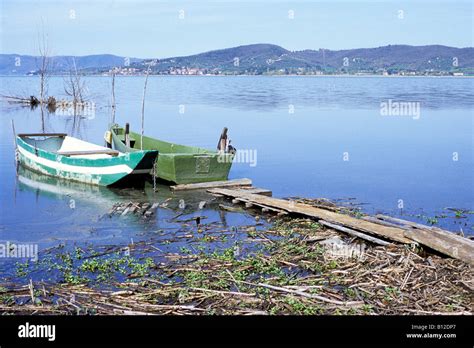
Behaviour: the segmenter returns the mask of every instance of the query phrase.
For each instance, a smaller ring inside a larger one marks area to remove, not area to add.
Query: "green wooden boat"
[[[112,137],[112,141],[115,149],[122,152],[135,152],[143,148],[143,150],[158,150],[160,154],[157,161],[156,175],[159,179],[178,184],[183,184],[205,182],[227,180],[234,155],[230,153],[217,152],[197,147],[186,146],[163,141],[149,137],[143,135],[143,147],[141,147],[141,135],[133,132],[129,132],[130,146],[126,146],[125,135],[125,129],[117,125],[113,125],[110,130]]]
[[[20,134],[16,135],[17,154],[20,164],[34,171],[53,176],[75,181],[104,186],[126,184],[131,183],[136,179],[142,182],[144,177],[149,176],[159,151],[139,151],[132,153],[121,153],[115,150],[100,146],[60,133],[33,133],[31,134]]]

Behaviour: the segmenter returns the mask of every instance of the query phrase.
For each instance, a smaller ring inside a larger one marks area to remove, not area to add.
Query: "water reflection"
[[[19,165],[14,203],[17,209],[25,209],[21,221],[9,222],[7,217],[7,230],[2,233],[2,240],[18,240],[18,230],[24,229],[28,232],[20,236],[22,240],[39,242],[43,248],[62,242],[71,242],[101,244],[108,240],[113,244],[128,243],[132,240],[138,241],[159,235],[165,239],[174,234],[194,234],[200,239],[198,229],[208,230],[225,229],[229,226],[254,225],[256,220],[250,215],[220,211],[218,199],[202,191],[174,193],[166,186],[159,185],[155,192],[149,184],[142,191],[131,188],[121,189],[89,185],[40,174]],[[150,218],[145,218],[142,213],[116,214],[111,214],[112,208],[118,204],[127,204],[131,202],[140,204],[147,203],[159,203],[159,207]],[[33,206],[31,196],[35,197]]]
[[[119,196],[106,187],[87,184],[53,177],[35,172],[19,164],[18,169],[18,175],[17,179],[18,185],[18,189],[33,192],[37,195],[41,195],[45,197],[57,199],[62,199],[66,197],[74,198],[74,200],[82,200],[86,201],[90,204],[96,204],[100,206],[110,206]]]
[[[176,78],[170,77],[154,76],[150,87],[150,94],[163,103],[179,103],[199,104],[234,108],[240,110],[249,110],[270,111],[283,108],[287,108],[289,104],[294,104],[300,107],[311,106],[336,109],[343,108],[353,108],[356,104],[358,109],[378,108],[381,101],[389,99],[420,102],[427,109],[459,108],[474,107],[474,100],[472,92],[473,83],[472,79],[456,80],[448,78],[395,78],[373,77],[358,78],[352,77],[260,77],[240,76],[223,78],[215,77],[180,77]],[[187,79],[192,79],[191,83],[186,83]]]

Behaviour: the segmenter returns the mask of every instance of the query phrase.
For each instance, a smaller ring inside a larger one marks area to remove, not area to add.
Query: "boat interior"
[[[92,159],[109,158],[112,156],[117,156],[121,154],[117,151],[108,148],[94,144],[72,137],[66,135],[64,136],[40,136],[42,135],[29,136],[25,135],[20,138],[25,142],[32,146],[45,151],[55,153],[66,156],[73,156],[76,158],[85,158]]]
[[[144,143],[143,149],[150,150],[158,150],[162,154],[203,154],[210,155],[217,153],[203,148],[176,144],[144,136],[143,135]],[[130,148],[137,150],[140,150],[140,141],[141,135],[137,133],[131,132],[129,133],[130,139]],[[113,127],[113,132],[124,145],[126,144],[125,135],[125,129],[120,127]]]

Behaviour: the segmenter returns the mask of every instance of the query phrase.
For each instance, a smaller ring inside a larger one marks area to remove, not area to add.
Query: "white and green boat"
[[[17,134],[16,139],[18,158],[20,164],[36,172],[70,180],[103,186],[127,184],[134,182],[144,182],[145,177],[149,176],[158,155],[158,151],[140,151],[128,153],[124,153],[94,144],[60,133],[32,133],[28,134]]]

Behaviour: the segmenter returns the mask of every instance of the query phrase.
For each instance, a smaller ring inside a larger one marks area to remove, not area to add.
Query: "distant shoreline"
[[[276,75],[255,75],[251,74],[225,75],[224,74],[218,75],[208,74],[210,75],[200,75],[192,74],[188,75],[184,74],[149,74],[150,77],[192,77],[277,77],[281,78],[288,77],[322,78],[332,77],[343,78],[345,77],[350,78],[474,78],[474,75],[455,76],[449,75],[385,75],[369,74],[365,75],[347,74],[333,74],[313,75],[309,74],[305,75],[292,74]],[[0,75],[0,77],[9,77],[32,78],[38,77],[38,75]],[[113,75],[95,74],[86,74],[80,76],[87,77],[105,77],[109,78]],[[144,77],[144,74],[128,75],[121,75],[119,74],[114,77]],[[60,74],[56,75],[52,75],[49,77],[66,77],[70,75],[63,74],[65,75]]]

